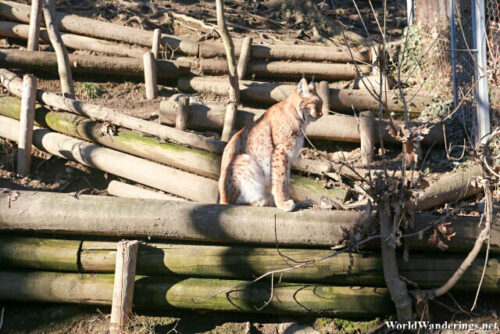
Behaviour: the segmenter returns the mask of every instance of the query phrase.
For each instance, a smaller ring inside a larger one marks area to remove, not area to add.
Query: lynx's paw
[[[291,199],[286,201],[281,205],[278,205],[278,208],[287,212],[293,211],[295,208],[295,204],[293,200]]]

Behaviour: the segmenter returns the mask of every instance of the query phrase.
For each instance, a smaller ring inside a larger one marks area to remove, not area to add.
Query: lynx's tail
[[[240,141],[241,134],[244,129],[242,129],[234,134],[225,147],[222,157],[221,164],[220,172],[220,176],[218,184],[219,192],[219,204],[233,204],[238,195],[234,196],[234,194],[228,194],[227,184],[228,170],[229,166],[234,159],[240,152]],[[231,199],[236,198],[233,200]]]

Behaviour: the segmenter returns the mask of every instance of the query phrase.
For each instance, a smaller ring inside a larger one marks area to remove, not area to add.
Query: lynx
[[[272,106],[250,127],[242,129],[233,135],[224,149],[221,166],[221,173],[219,181],[220,204],[248,204],[254,206],[275,206],[286,211],[294,211],[295,203],[290,197],[290,170],[292,162],[297,158],[303,145],[305,130],[308,124],[322,116],[322,99],[317,95],[314,81],[308,84],[306,79],[302,79],[297,87],[287,99]]]

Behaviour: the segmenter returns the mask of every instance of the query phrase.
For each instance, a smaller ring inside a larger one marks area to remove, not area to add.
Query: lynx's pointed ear
[[[308,87],[310,91],[316,91],[316,83],[314,81],[314,76],[312,80],[309,84]]]
[[[307,81],[305,78],[302,78],[298,85],[298,91],[300,96],[303,97],[310,95],[310,93]]]

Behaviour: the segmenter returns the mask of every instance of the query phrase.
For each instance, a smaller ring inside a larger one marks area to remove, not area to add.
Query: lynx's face
[[[299,106],[299,108],[303,116],[305,121],[315,121],[323,115],[322,110],[323,101],[317,94],[316,90],[316,86],[314,82],[308,84],[305,78],[299,82],[298,88],[298,92],[301,99]]]

